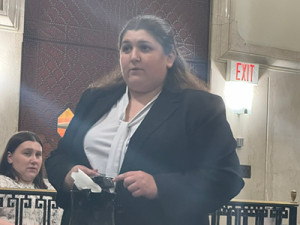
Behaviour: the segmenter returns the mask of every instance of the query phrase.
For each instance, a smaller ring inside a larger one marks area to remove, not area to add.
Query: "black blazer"
[[[130,140],[126,154],[121,168],[121,172],[141,170],[153,175],[158,188],[159,197],[154,200],[148,200],[143,197],[134,198],[119,182],[116,189],[117,197],[116,225],[208,225],[208,213],[217,209],[239,193],[244,184],[240,174],[240,167],[238,158],[236,154],[236,143],[226,118],[224,103],[220,97],[203,91],[189,90],[174,92],[163,90],[142,122]],[[75,111],[75,115],[70,124],[64,136],[60,141],[56,150],[52,151],[50,157],[45,161],[49,180],[58,191],[57,202],[61,207],[68,208],[69,199],[62,187],[65,176],[72,167],[79,164],[91,167],[83,149],[83,140],[86,133],[92,125],[100,119],[116,102],[125,93],[125,85],[108,90],[90,89],[85,91]]]

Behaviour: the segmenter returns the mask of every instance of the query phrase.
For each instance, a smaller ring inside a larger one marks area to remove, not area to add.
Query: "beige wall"
[[[300,46],[299,42],[300,36],[300,29],[298,24],[300,19],[300,15],[299,11],[300,7],[300,1],[296,0],[287,0],[283,1],[279,0],[263,0],[265,1],[257,0],[240,0],[236,2],[236,19],[238,21],[238,31],[243,39],[250,43],[258,45],[276,47],[276,48],[300,51]]]
[[[21,58],[21,53],[23,37],[24,9],[24,4],[25,0],[12,0],[14,1],[4,0],[5,4],[9,6],[10,10],[5,12],[8,16],[0,15],[0,94],[1,98],[0,105],[0,153],[1,155],[10,136],[18,130],[19,97],[20,91]]]
[[[248,115],[239,115],[232,113],[231,109],[227,108],[227,116],[235,137],[244,137],[244,146],[237,150],[241,163],[251,166],[251,179],[245,179],[245,187],[236,198],[241,199],[279,201],[290,201],[290,190],[300,191],[300,146],[300,87],[300,27],[294,22],[300,20],[299,12],[295,16],[295,8],[299,9],[299,1],[289,1],[288,5],[279,0],[266,1],[226,0],[214,0],[212,5],[211,44],[211,91],[224,97],[224,90],[226,79],[226,60],[230,59],[259,64],[260,68],[258,85],[254,89],[252,112]],[[275,27],[280,30],[273,31]],[[298,215],[298,225],[300,220]]]
[[[300,131],[300,124],[299,120],[300,110],[299,102],[300,66],[299,42],[294,42],[289,35],[270,41],[272,37],[260,37],[260,31],[267,25],[263,24],[257,29],[260,21],[255,19],[255,7],[262,1],[239,1],[238,3],[234,0],[213,0],[212,5],[213,9],[211,43],[211,91],[222,96],[224,91],[226,72],[226,59],[237,57],[238,50],[245,53],[239,56],[242,61],[256,62],[260,64],[260,75],[258,84],[254,90],[252,113],[248,115],[238,115],[233,113],[227,108],[227,116],[235,136],[244,138],[244,147],[237,151],[242,164],[251,165],[251,179],[245,179],[245,187],[237,198],[242,199],[290,201],[289,191],[293,189],[300,191],[300,166],[299,162],[300,158]],[[24,0],[20,0],[20,22],[17,29],[4,27],[0,27],[0,119],[1,123],[0,136],[0,150],[2,152],[8,138],[18,129],[19,95],[21,59],[21,49],[23,37]],[[300,29],[297,24],[288,29]],[[295,21],[294,14],[290,14],[291,21]],[[280,0],[272,1],[274,5],[277,1],[280,7]],[[278,27],[284,27],[283,20]],[[294,33],[296,39],[300,30]],[[264,46],[265,39],[270,46]],[[293,11],[293,7],[289,5],[288,9]],[[244,11],[251,6],[252,10]],[[285,16],[290,16],[284,10]],[[297,52],[290,52],[291,48]]]
[[[227,107],[227,117],[235,137],[240,137],[244,138],[244,145],[241,149],[237,149],[237,151],[241,164],[251,166],[251,179],[245,179],[245,187],[237,198],[242,199],[265,200],[264,189],[265,172],[266,130],[266,120],[267,110],[265,106],[267,105],[267,79],[259,79],[259,85],[254,90],[255,94],[254,95],[252,110],[251,114],[240,114],[242,115],[235,114]],[[211,68],[211,72],[213,75],[211,78],[211,91],[216,94],[221,95],[224,99],[224,93],[225,81],[224,77],[226,65],[225,63],[213,62]]]

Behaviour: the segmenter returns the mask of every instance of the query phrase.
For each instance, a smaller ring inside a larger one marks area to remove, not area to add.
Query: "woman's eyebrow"
[[[138,40],[137,42],[138,44],[151,43],[150,41],[144,40]],[[131,43],[133,42],[129,40],[125,40],[120,43],[123,44],[126,43],[124,44]]]
[[[42,150],[37,149],[39,150],[31,148],[26,148],[22,150],[25,151],[35,151],[42,152]]]
[[[130,41],[128,40],[124,40],[120,43],[122,44],[126,43],[130,43]]]
[[[140,44],[150,44],[152,43],[146,40],[141,40],[137,42]]]
[[[25,148],[22,150],[28,150],[32,151],[34,149],[30,148]]]

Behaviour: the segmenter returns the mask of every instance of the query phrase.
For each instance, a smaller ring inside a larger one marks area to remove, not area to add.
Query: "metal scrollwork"
[[[297,208],[298,204],[295,203],[283,202],[257,201],[231,201],[215,212],[211,214],[211,225],[219,225],[220,223],[221,217],[225,217],[227,225],[232,225],[232,221],[234,221],[234,225],[248,225],[249,219],[254,220],[254,225],[263,225],[266,218],[271,218],[275,219],[275,225],[281,225],[283,219],[288,220],[288,225],[296,225],[297,212]]]
[[[30,208],[34,207],[36,209],[40,209],[43,223],[43,225],[50,224],[51,215],[51,211],[58,208],[55,201],[56,193],[55,191],[44,190],[36,189],[32,190],[26,189],[0,189],[0,207],[5,208],[14,208],[15,212],[16,224],[23,224],[23,215],[24,209]]]

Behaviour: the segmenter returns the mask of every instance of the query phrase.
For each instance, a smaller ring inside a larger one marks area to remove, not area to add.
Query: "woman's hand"
[[[6,220],[2,219],[0,219],[0,225],[13,225],[16,223],[12,223]]]
[[[64,182],[64,186],[66,190],[71,190],[74,184],[74,181],[72,177],[71,176],[72,172],[77,172],[78,170],[79,169],[89,176],[91,177],[98,176],[100,175],[96,169],[90,169],[82,165],[76,165],[69,171],[65,178]]]
[[[152,175],[142,171],[132,171],[121,174],[113,179],[115,182],[122,181],[125,188],[132,193],[132,196],[137,197],[142,197],[142,196],[148,199],[154,199],[158,197],[158,192],[156,183]]]

